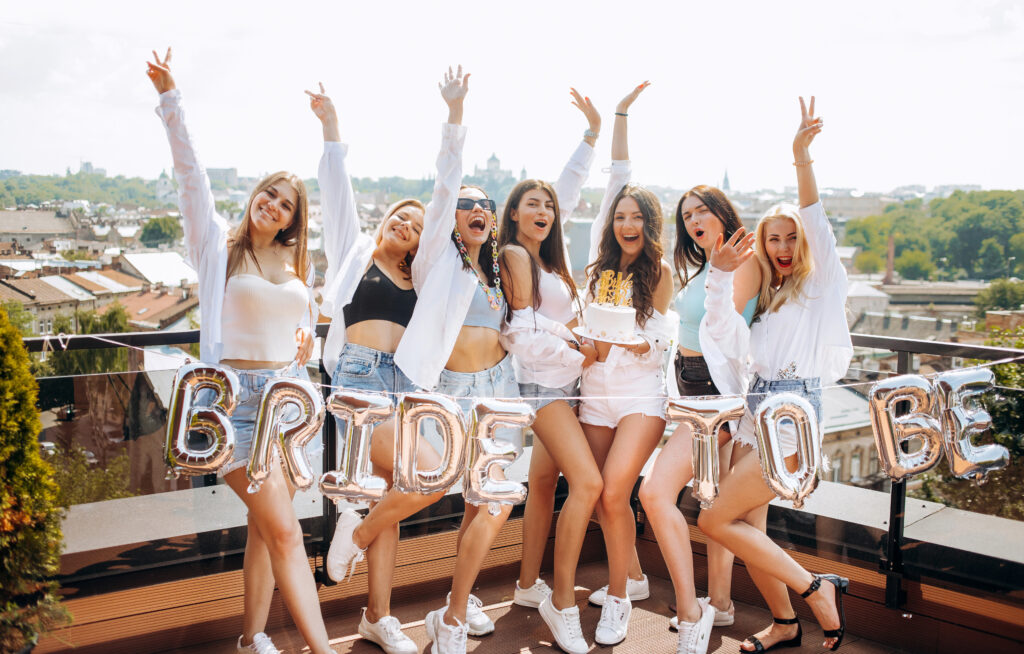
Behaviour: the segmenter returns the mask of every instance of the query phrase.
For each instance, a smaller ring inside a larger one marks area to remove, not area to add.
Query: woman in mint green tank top
[[[676,507],[676,498],[693,476],[692,457],[692,435],[688,426],[680,424],[659,453],[651,472],[640,487],[640,498],[654,529],[675,585],[677,614],[669,624],[676,629],[681,622],[685,630],[706,628],[707,618],[700,620],[706,611],[714,611],[714,626],[733,625],[734,610],[730,596],[733,553],[709,540],[708,553],[708,582],[710,602],[691,606],[695,594],[691,558],[678,555],[691,551],[686,520]],[[735,209],[723,192],[717,188],[701,185],[686,192],[677,204],[674,264],[682,285],[675,301],[675,308],[680,317],[678,348],[675,358],[676,384],[681,395],[719,395],[718,391],[702,355],[699,340],[699,326],[704,314],[705,284],[708,268],[707,260],[716,242],[727,240],[743,227]],[[738,270],[735,279],[735,309],[744,315],[748,323],[752,320],[761,280],[759,267],[752,257]],[[726,447],[730,437],[727,425],[719,435],[720,475],[727,475],[731,445]],[[756,517],[763,529],[767,512]]]

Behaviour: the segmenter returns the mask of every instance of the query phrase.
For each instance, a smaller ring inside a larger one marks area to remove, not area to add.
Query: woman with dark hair
[[[596,359],[597,350],[590,344],[581,345],[569,330],[577,324],[579,302],[564,243],[562,226],[577,204],[593,158],[593,150],[602,122],[591,101],[572,90],[573,104],[586,115],[589,125],[580,144],[554,186],[540,180],[525,180],[514,187],[506,203],[498,239],[503,267],[503,286],[512,317],[503,330],[502,343],[513,356],[520,392],[537,412],[531,428],[535,434],[529,472],[530,488],[524,515],[523,554],[513,602],[522,606],[536,607],[562,649],[573,654],[584,654],[589,648],[582,634],[574,593],[576,569],[586,529],[602,486],[600,473],[573,409],[582,370]],[[565,475],[570,492],[561,509],[556,530],[553,593],[540,578],[540,568],[551,525],[555,489],[560,471]]]
[[[663,355],[669,346],[673,326],[667,317],[673,288],[671,266],[662,260],[661,231],[663,219],[659,200],[648,189],[630,184],[631,168],[628,158],[627,111],[635,99],[649,85],[646,81],[621,100],[616,110],[613,135],[611,176],[599,211],[592,227],[588,275],[588,300],[596,297],[599,278],[608,270],[632,281],[631,303],[636,313],[636,327],[639,344],[614,344],[596,339],[597,361],[584,370],[581,383],[580,423],[601,470],[604,484],[598,508],[609,563],[609,583],[603,597],[602,614],[594,637],[599,644],[612,645],[625,639],[632,605],[626,587],[634,551],[635,517],[629,504],[630,496],[643,465],[654,450],[665,429]]]
[[[322,196],[324,243],[328,264],[321,311],[332,319],[323,354],[325,369],[333,371],[332,385],[348,389],[385,393],[394,400],[398,394],[414,391],[416,387],[393,360],[417,305],[411,269],[424,227],[425,215],[452,213],[461,180],[462,132],[460,128],[462,96],[451,90],[451,78],[441,92],[449,107],[449,121],[443,127],[433,199],[426,208],[416,199],[403,199],[390,206],[373,237],[360,232],[352,185],[345,166],[347,147],[341,143],[337,115],[331,99],[323,93],[310,93],[312,111],[323,123],[324,149],[318,172]],[[402,632],[400,622],[390,614],[390,601],[399,537],[399,521],[441,498],[440,494],[405,493],[392,486],[363,520],[351,509],[341,511],[326,562],[328,574],[337,581],[343,580],[347,571],[367,553],[369,597],[358,627],[359,634],[382,647],[389,654],[412,654],[417,651],[415,643]],[[376,475],[388,481],[393,477],[395,434],[393,419],[376,426],[371,444],[371,459]],[[419,463],[428,469],[437,465],[441,459],[425,440],[419,449]]]
[[[842,600],[850,582],[836,575],[814,575],[807,571],[750,520],[751,514],[763,509],[775,495],[765,482],[759,457],[755,455],[754,418],[759,405],[770,394],[793,392],[806,397],[821,419],[821,386],[835,383],[846,373],[853,351],[845,315],[847,283],[845,270],[836,251],[836,240],[819,198],[809,151],[810,144],[823,127],[820,117],[814,117],[814,97],[808,110],[801,97],[801,121],[793,143],[800,206],[780,205],[770,208],[757,224],[756,255],[763,272],[756,316],[749,328],[734,309],[735,273],[755,254],[749,249],[755,238],[738,231],[724,246],[720,235],[709,257],[710,267],[707,285],[707,318],[701,329],[705,356],[713,372],[720,367],[723,379],[733,379],[749,368],[754,374],[747,392],[747,410],[733,435],[732,472],[720,482],[719,496],[711,508],[701,512],[697,523],[705,533],[743,559],[772,611],[773,624],[743,642],[743,650],[759,652],[778,647],[800,646],[803,631],[788,599],[787,587],[805,597],[823,630],[824,646],[834,650],[842,643],[845,627]],[[795,427],[787,421],[780,426],[779,446],[789,469],[795,469],[798,459]],[[721,390],[731,394],[743,391],[742,386]]]
[[[640,499],[654,529],[676,591],[676,615],[670,620],[670,627],[679,629],[679,651],[693,653],[706,649],[712,626],[728,626],[734,623],[734,608],[730,599],[731,574],[733,561],[732,553],[712,541],[708,547],[708,575],[709,597],[698,601],[694,585],[693,563],[688,524],[676,505],[679,494],[693,478],[692,435],[689,425],[680,424],[660,451],[640,490]],[[675,263],[682,285],[674,303],[679,319],[678,349],[675,356],[676,383],[679,394],[689,396],[720,395],[719,390],[701,352],[700,325],[704,317],[705,285],[708,273],[707,260],[719,236],[728,239],[743,227],[730,201],[720,189],[701,185],[686,192],[677,204]],[[761,275],[756,261],[746,261],[737,272],[734,299],[735,308],[749,325],[756,305]],[[719,460],[722,477],[727,476],[732,446],[729,442],[730,427],[724,426],[719,434]],[[766,508],[752,516],[753,523],[765,528]]]
[[[238,405],[230,417],[237,437],[231,460],[219,472],[248,509],[248,527],[243,570],[244,596],[243,634],[238,638],[237,651],[272,654],[278,651],[264,632],[276,583],[296,626],[313,653],[324,654],[332,652],[322,618],[316,588],[303,543],[302,532],[292,504],[294,492],[280,465],[272,465],[270,473],[257,492],[250,492],[246,471],[251,449],[256,415],[264,387],[269,379],[282,376],[303,377],[312,346],[311,322],[314,305],[310,289],[314,272],[306,257],[307,207],[305,186],[297,176],[281,171],[259,181],[248,202],[240,226],[232,232],[216,210],[209,179],[199,159],[185,123],[181,97],[169,68],[171,49],[162,62],[154,51],[154,62],[148,63],[148,75],[161,97],[157,113],[164,122],[173,155],[188,261],[198,271],[201,312],[200,360],[234,369],[240,383]]]

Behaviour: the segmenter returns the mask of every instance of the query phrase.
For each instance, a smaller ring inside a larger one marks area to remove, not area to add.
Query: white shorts
[[[581,382],[581,401],[579,413],[579,422],[597,426],[616,427],[623,418],[633,413],[664,419],[666,402],[664,377],[660,368],[653,370],[640,369],[624,372],[621,366],[608,366],[606,362],[596,362],[583,370]]]

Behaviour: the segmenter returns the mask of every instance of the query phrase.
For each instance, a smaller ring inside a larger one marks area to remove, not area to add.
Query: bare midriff
[[[222,359],[220,363],[229,367],[242,370],[253,370],[268,369],[272,370],[286,367],[290,365],[293,361],[261,361],[234,359]]]
[[[692,350],[679,346],[678,350],[681,355],[685,357],[702,357],[703,355],[701,352]]]
[[[486,327],[463,326],[461,329],[451,354],[446,364],[445,368],[453,372],[472,373],[483,371],[493,367],[499,363],[505,358],[506,354],[498,339],[498,332],[493,329]]]
[[[406,328],[394,322],[383,320],[366,320],[346,328],[346,340],[354,345],[358,345],[389,353],[395,353]]]

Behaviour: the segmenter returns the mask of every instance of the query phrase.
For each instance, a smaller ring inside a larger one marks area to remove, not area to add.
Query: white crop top
[[[540,303],[536,311],[545,317],[565,325],[573,321],[576,317],[575,309],[571,293],[562,278],[556,272],[547,272],[538,267]]]
[[[233,275],[228,279],[224,295],[222,318],[223,350],[221,355],[223,359],[282,362],[294,360],[297,352],[295,333],[296,327],[308,307],[308,297],[306,287],[300,279],[296,278],[280,284],[273,283],[257,275],[245,273]]]

